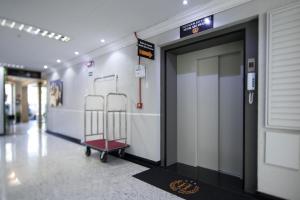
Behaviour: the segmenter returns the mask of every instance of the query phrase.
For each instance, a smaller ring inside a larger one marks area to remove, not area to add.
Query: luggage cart
[[[84,112],[84,144],[86,147],[86,156],[91,156],[91,148],[100,152],[100,160],[107,163],[108,153],[113,151],[117,151],[120,157],[123,157],[125,153],[125,149],[129,147],[127,143],[127,94],[115,92],[111,92],[105,95],[88,95],[85,97]],[[118,107],[117,108],[113,106],[113,103],[117,103]],[[102,78],[112,77],[111,76],[102,77]],[[112,99],[115,98],[115,101]],[[116,89],[117,92],[117,86]]]

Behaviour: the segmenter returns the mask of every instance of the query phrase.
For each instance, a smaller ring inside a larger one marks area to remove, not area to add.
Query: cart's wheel
[[[107,162],[108,155],[107,152],[104,151],[100,153],[100,159],[103,163]]]
[[[91,154],[91,150],[90,147],[86,147],[86,151],[85,154],[88,158]]]
[[[125,155],[125,149],[119,149],[118,154],[120,158],[123,158]]]

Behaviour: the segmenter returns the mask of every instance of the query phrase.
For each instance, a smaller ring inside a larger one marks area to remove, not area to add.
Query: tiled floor
[[[132,177],[132,175],[146,170],[147,168],[113,157],[109,157],[109,162],[105,164],[101,163],[98,158],[98,153],[93,152],[91,157],[87,158],[84,154],[85,147],[64,140],[51,135],[45,134],[43,130],[39,130],[35,124],[22,124],[13,128],[14,134],[6,136],[0,137],[0,200],[91,200],[95,199],[100,200],[126,200],[133,200],[137,199],[148,200],[166,200],[181,199],[175,196]]]

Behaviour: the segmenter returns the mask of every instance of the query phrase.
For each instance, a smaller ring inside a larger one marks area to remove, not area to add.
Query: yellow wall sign
[[[155,44],[149,42],[144,40],[138,39],[138,56],[146,58],[153,60],[155,59]]]

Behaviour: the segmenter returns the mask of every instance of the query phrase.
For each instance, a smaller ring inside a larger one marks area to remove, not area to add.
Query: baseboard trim
[[[160,166],[161,162],[162,161],[154,161],[140,157],[127,153],[126,152],[123,158],[123,159],[131,162],[134,163],[150,168]],[[77,144],[82,145],[81,140],[79,139],[64,135],[65,134],[58,133],[48,130],[46,130],[46,133],[53,135],[66,140]],[[118,156],[118,152],[110,152],[110,154],[114,156]]]
[[[161,161],[154,161],[137,156],[133,155],[129,153],[125,153],[124,157],[123,158],[123,159],[139,165],[141,165],[145,167],[150,168],[156,167],[161,165]],[[110,154],[114,156],[118,156],[118,153],[116,152],[110,152]]]
[[[256,192],[255,197],[259,199],[260,200],[285,200],[285,199],[273,196],[262,192]]]
[[[81,144],[81,140],[76,138],[71,137],[63,134],[54,132],[49,130],[46,130],[46,134],[47,133],[51,135],[53,135],[66,140],[77,144]]]

